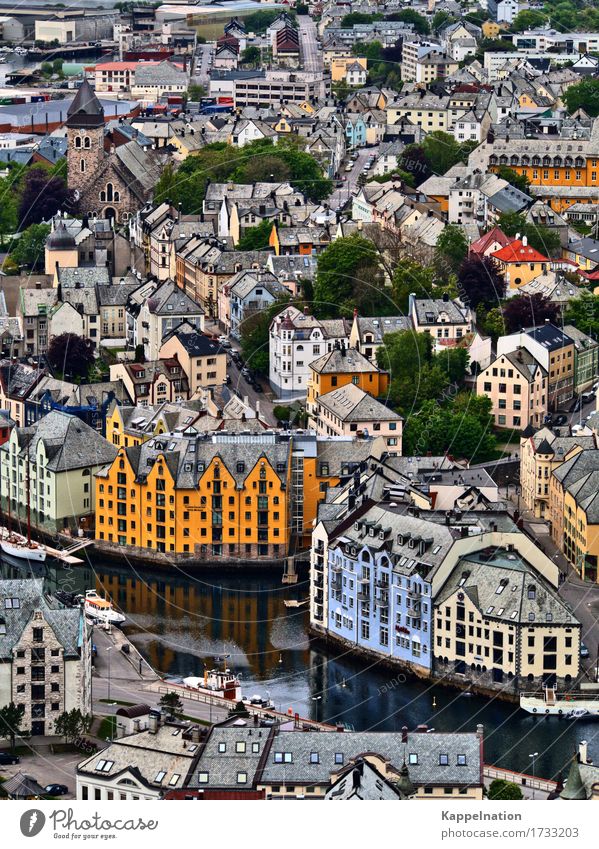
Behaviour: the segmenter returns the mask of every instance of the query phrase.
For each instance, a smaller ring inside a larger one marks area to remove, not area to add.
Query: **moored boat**
[[[45,548],[41,545],[33,541],[29,541],[24,537],[19,534],[3,529],[2,535],[0,539],[0,549],[6,554],[13,557],[38,562],[45,562],[47,554]]]
[[[183,679],[183,685],[189,688],[233,701],[237,701],[241,700],[241,687],[238,677],[232,673],[230,669],[221,670],[217,669],[205,669],[203,677],[190,676]]]
[[[126,617],[122,614],[115,610],[111,602],[103,598],[94,590],[87,590],[83,601],[84,611],[87,617],[100,623],[114,625],[121,625],[126,621]]]
[[[520,697],[520,707],[527,712],[535,715],[560,716],[571,718],[599,718],[599,689],[595,691],[582,692],[558,693],[554,688],[546,687],[542,693],[523,693]]]

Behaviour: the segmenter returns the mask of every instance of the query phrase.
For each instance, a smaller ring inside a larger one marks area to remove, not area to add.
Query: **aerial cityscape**
[[[11,4],[0,0],[0,799],[93,802],[147,800],[434,800],[447,802],[599,800],[599,9],[593,0],[244,0]],[[44,826],[36,807],[21,832],[30,837]]]

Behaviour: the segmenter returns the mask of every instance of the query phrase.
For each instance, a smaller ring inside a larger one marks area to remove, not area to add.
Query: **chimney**
[[[588,755],[588,745],[586,740],[584,740],[579,742],[578,757],[578,763],[589,764]]]
[[[310,315],[310,308],[308,304],[306,304],[305,306],[304,304],[303,312],[306,316]]]
[[[358,309],[355,307],[354,306],[353,315],[354,319],[358,317]]]
[[[527,236],[525,234],[522,239],[522,243],[524,247],[528,246]]]
[[[152,710],[149,714],[148,727],[148,731],[152,734],[156,734],[160,725],[160,712],[156,710]]]
[[[407,726],[403,726],[401,730],[402,738],[401,742],[403,743],[407,743],[408,741],[408,730]]]

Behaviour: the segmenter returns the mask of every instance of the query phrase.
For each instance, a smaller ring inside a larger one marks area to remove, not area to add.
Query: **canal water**
[[[307,599],[308,587],[305,580],[292,587],[280,585],[280,575],[238,570],[218,577],[216,572],[186,573],[183,568],[141,569],[123,561],[122,566],[97,560],[75,568],[52,562],[44,566],[47,589],[82,592],[91,587],[108,594],[127,616],[126,634],[157,671],[172,676],[202,675],[203,667],[228,654],[228,665],[239,675],[245,695],[268,695],[282,711],[290,709],[315,719],[345,725],[356,730],[387,731],[424,724],[438,731],[474,731],[480,722],[485,728],[485,763],[525,772],[531,772],[530,754],[537,752],[536,773],[549,778],[566,769],[579,741],[586,738],[593,761],[599,763],[599,721],[547,719],[526,714],[515,705],[497,700],[463,695],[451,689],[413,681],[378,664],[327,650],[308,637],[308,607],[286,608],[284,599]],[[16,577],[25,573],[12,562],[2,562],[2,577]]]

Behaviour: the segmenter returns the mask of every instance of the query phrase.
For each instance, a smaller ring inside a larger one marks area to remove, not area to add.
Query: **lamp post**
[[[111,656],[110,654],[112,647],[107,647],[106,651],[108,656],[108,690],[107,694],[109,704],[111,701]]]
[[[532,799],[535,800],[535,788],[534,784],[535,780],[535,760],[538,756],[538,751],[528,755],[532,760],[532,776],[533,780],[532,787]]]
[[[316,695],[318,696],[313,696],[312,699],[316,704],[315,705],[315,721],[318,722],[320,721],[318,717],[318,705],[319,703],[322,699],[322,695]]]

